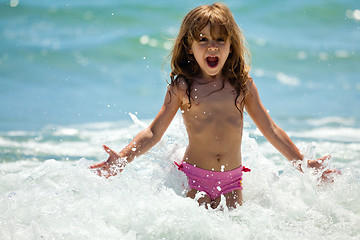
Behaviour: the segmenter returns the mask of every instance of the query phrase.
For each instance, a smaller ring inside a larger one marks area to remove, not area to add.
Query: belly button
[[[219,162],[221,159],[221,155],[217,155],[216,157]]]

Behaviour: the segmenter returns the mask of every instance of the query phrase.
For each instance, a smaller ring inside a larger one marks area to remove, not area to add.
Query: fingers
[[[100,163],[91,165],[90,168],[91,169],[95,169],[94,172],[96,174],[101,177],[103,177],[107,178],[111,176],[111,174],[108,169],[108,166],[106,162],[102,162]]]
[[[108,165],[106,161],[104,162],[102,162],[94,164],[89,167],[91,169],[99,168],[103,168],[107,166]],[[111,152],[113,155],[114,151],[113,151],[108,147],[105,145],[103,145],[104,150],[108,153],[110,154]]]
[[[117,153],[108,147],[109,146],[103,145],[103,149],[109,154],[115,155],[116,157]]]
[[[327,161],[332,157],[329,155],[322,157],[316,160],[318,164],[323,165],[325,161]]]
[[[90,169],[99,168],[103,168],[106,164],[106,162],[99,162],[101,163],[97,163],[90,166]]]
[[[319,159],[317,159],[323,162],[330,159],[331,157],[331,155],[328,155],[323,157]]]
[[[322,174],[330,174],[334,173],[337,174],[341,174],[341,171],[337,169],[329,169],[323,172],[325,173]]]
[[[97,175],[101,177],[102,175],[102,171],[99,169],[98,169],[95,171]]]
[[[322,157],[315,160],[308,160],[308,167],[314,168],[315,169],[319,169],[319,170],[327,168],[327,164],[326,160],[327,161],[332,157],[329,155]]]
[[[123,167],[119,169],[118,163],[117,161],[120,157],[120,155],[105,145],[103,145],[103,149],[109,154],[109,158],[106,161],[94,164],[89,167],[91,169],[95,169],[95,171],[94,171],[97,175],[102,176],[106,178],[117,175],[118,171],[121,172]]]
[[[335,179],[336,174],[337,175],[341,175],[341,171],[336,169],[328,169],[324,171],[321,176],[319,180],[321,182],[334,183]]]
[[[111,150],[108,146],[104,145],[103,144],[103,149],[107,152],[109,153],[110,149]]]

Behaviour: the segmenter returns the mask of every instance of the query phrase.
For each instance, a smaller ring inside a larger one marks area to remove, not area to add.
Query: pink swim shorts
[[[228,171],[220,172],[207,170],[199,168],[185,162],[183,163],[179,165],[175,163],[178,167],[178,169],[184,172],[188,179],[188,184],[190,188],[205,192],[209,196],[211,200],[217,199],[220,195],[225,194],[237,189],[243,189],[241,184],[243,172],[247,172],[252,171],[245,167],[241,166],[235,169]]]

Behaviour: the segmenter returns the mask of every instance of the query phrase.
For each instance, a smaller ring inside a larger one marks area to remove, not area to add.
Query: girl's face
[[[230,52],[230,43],[228,39],[221,38],[219,34],[215,34],[216,37],[213,39],[211,35],[210,28],[210,24],[207,24],[201,32],[200,36],[192,43],[190,54],[193,54],[202,71],[202,77],[209,77],[213,78],[221,75],[221,71],[227,59]]]

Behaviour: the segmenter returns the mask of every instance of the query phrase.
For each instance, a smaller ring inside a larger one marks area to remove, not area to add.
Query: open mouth
[[[214,56],[210,56],[206,58],[207,63],[209,67],[214,68],[218,65],[219,59],[218,57]]]

